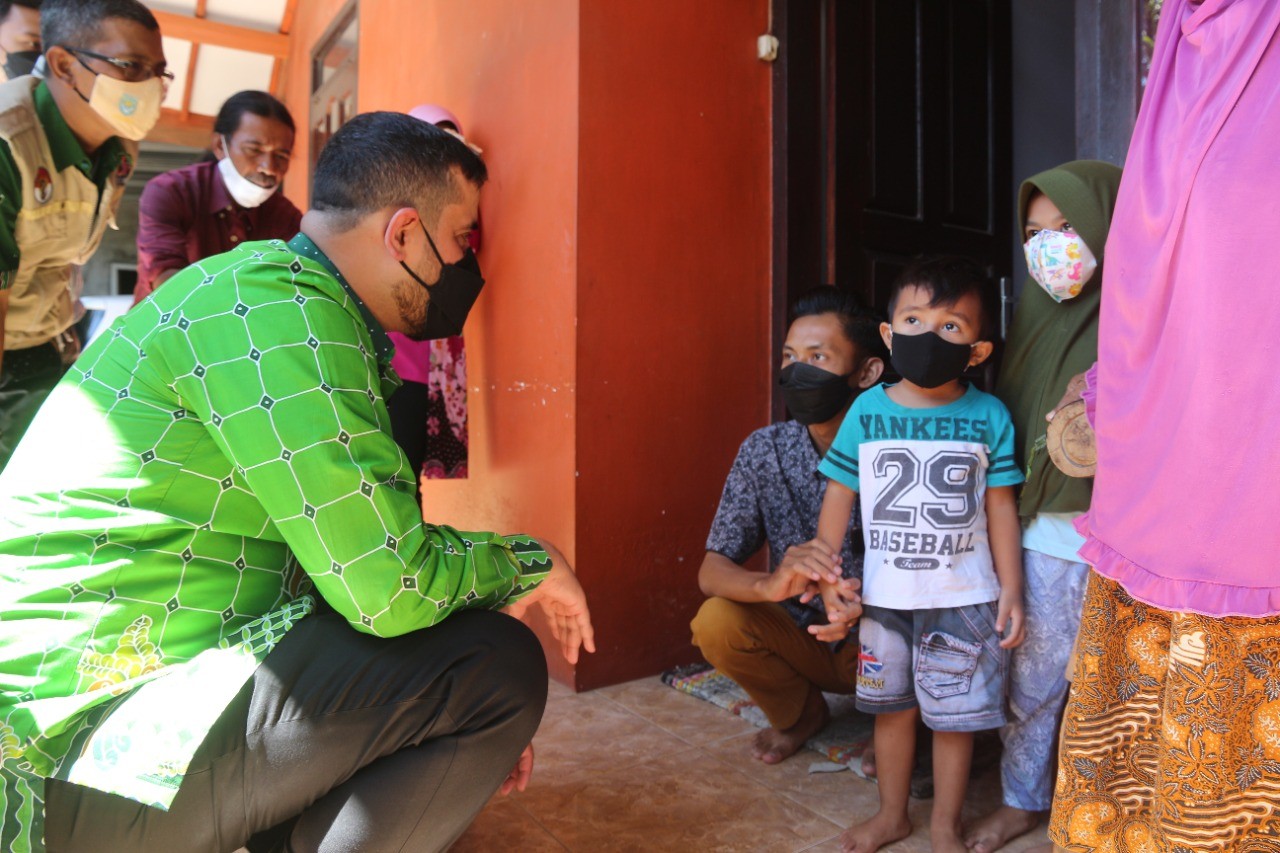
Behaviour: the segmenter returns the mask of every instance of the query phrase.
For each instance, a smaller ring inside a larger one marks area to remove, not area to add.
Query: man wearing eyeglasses
[[[42,6],[41,35],[48,67],[44,79],[23,76],[0,85],[0,317],[5,331],[0,352],[0,469],[5,464],[46,396],[78,353],[79,343],[72,328],[80,282],[72,266],[84,264],[96,250],[107,227],[111,225],[136,161],[137,143],[155,126],[169,81],[158,24],[152,14],[137,0],[47,0]]]

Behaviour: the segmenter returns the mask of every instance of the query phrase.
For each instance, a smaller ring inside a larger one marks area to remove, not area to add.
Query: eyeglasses
[[[128,82],[144,82],[153,78],[159,77],[166,92],[175,79],[174,73],[166,70],[163,64],[156,66],[148,66],[137,61],[125,60],[107,56],[84,49],[65,46],[62,47],[75,56],[87,70],[94,71],[81,59],[81,55],[107,63],[120,70],[123,79]]]

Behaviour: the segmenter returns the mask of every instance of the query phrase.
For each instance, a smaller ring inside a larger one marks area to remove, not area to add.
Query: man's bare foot
[[[877,811],[877,814],[867,821],[850,827],[840,837],[843,853],[873,853],[883,846],[905,838],[911,834],[912,830],[910,822],[905,816],[889,816]]]
[[[870,742],[866,747],[861,757],[860,767],[862,775],[869,779],[875,779],[877,774],[874,742]]]
[[[752,752],[755,758],[767,764],[777,764],[789,757],[801,748],[805,742],[828,724],[830,717],[829,710],[820,691],[816,687],[811,689],[804,708],[798,721],[791,727],[785,730],[779,730],[771,727],[759,732],[753,740]]]
[[[965,846],[973,853],[992,853],[1002,847],[1010,841],[1036,828],[1040,822],[1041,814],[1003,805],[978,821],[969,829],[964,838]]]

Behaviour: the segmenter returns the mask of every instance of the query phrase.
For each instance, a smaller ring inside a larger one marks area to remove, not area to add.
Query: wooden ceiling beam
[[[183,94],[181,102],[181,112],[184,119],[189,117],[191,113],[191,100],[197,72],[200,43],[192,41],[188,60],[188,64],[183,87]],[[207,0],[197,0],[194,12],[196,18],[205,19],[207,12]]]
[[[283,12],[280,32],[284,34],[290,33],[295,19],[298,4],[298,0],[286,0],[286,4]]]
[[[161,142],[201,149],[209,148],[215,117],[196,114],[184,115],[181,110],[162,109],[160,119],[156,126],[146,138],[150,142]]]
[[[287,56],[289,51],[289,39],[287,35],[233,25],[157,10],[152,10],[163,35],[202,44],[242,50],[282,58]]]
[[[286,59],[277,57],[273,63],[269,93],[283,100],[284,96],[284,75],[286,64]],[[286,0],[279,32],[285,36],[290,33],[295,20],[299,0]]]
[[[183,84],[183,93],[181,103],[181,113],[184,118],[191,116],[191,100],[195,81],[200,47],[200,43],[191,43],[187,72]]]

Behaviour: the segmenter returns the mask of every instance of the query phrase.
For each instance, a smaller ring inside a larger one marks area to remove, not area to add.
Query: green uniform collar
[[[336,266],[306,234],[299,233],[287,243],[289,248],[295,252],[318,262],[338,281],[356,306],[365,322],[374,345],[377,360],[382,363],[389,363],[394,351],[393,344],[381,325]]]
[[[118,137],[110,137],[92,158],[86,154],[63,117],[46,84],[42,80],[33,91],[34,110],[52,152],[55,170],[60,172],[73,166],[93,181],[101,191],[107,179],[121,169],[122,161],[129,161],[125,175],[132,171],[132,162]]]

